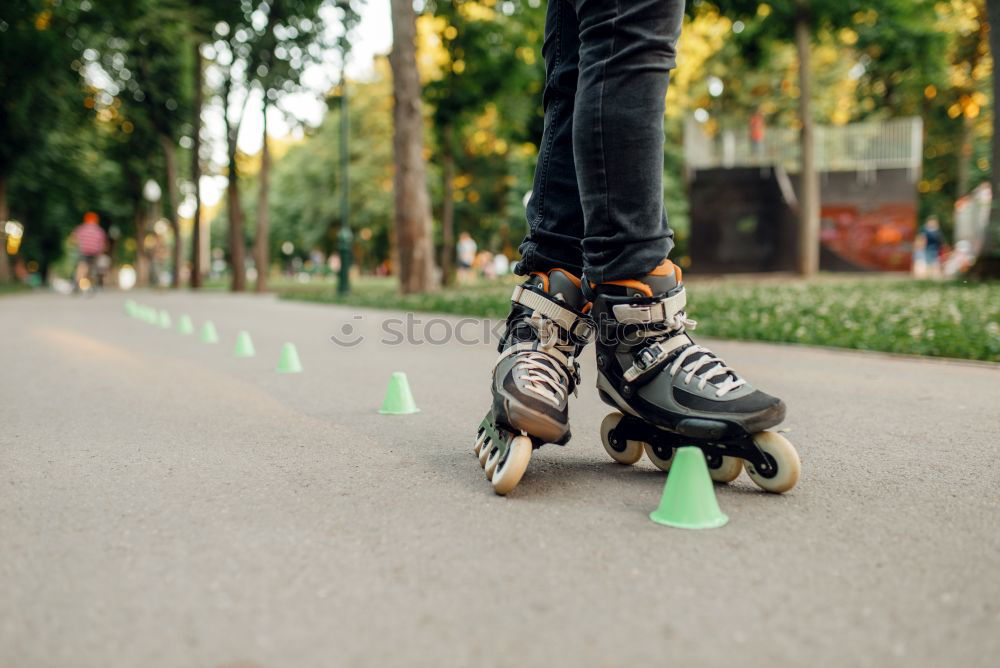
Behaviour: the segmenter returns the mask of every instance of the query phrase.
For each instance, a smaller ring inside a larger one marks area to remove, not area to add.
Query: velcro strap
[[[580,338],[589,340],[594,330],[592,323],[588,318],[580,316],[572,310],[561,305],[552,299],[522,286],[516,286],[510,299],[515,303],[520,304],[553,321],[562,329]]]
[[[644,348],[635,356],[633,365],[623,373],[624,380],[630,383],[655,370],[676,350],[690,343],[688,336],[681,334],[653,344]]]
[[[684,310],[686,303],[686,292],[683,287],[675,294],[650,304],[619,304],[613,306],[613,312],[616,320],[623,324],[651,324],[665,322],[670,323],[676,315]]]

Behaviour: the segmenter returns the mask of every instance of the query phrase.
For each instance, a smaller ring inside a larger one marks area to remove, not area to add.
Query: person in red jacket
[[[108,243],[106,234],[99,224],[99,219],[97,214],[93,212],[86,212],[83,217],[83,222],[74,229],[73,236],[77,249],[77,260],[74,266],[73,278],[74,282],[74,292],[80,292],[83,278],[87,279],[91,285],[96,283],[98,259],[107,249]],[[85,275],[81,277],[81,264],[85,269]]]

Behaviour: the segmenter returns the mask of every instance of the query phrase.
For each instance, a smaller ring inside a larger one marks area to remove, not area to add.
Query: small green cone
[[[301,363],[295,346],[291,343],[285,343],[280,354],[277,369],[277,373],[299,373],[303,371]]]
[[[249,333],[245,331],[240,331],[237,338],[234,354],[236,358],[245,358],[255,356],[255,350]]]
[[[160,310],[158,316],[157,322],[160,328],[165,329],[169,329],[171,326],[171,319],[169,313],[164,310]]]
[[[406,374],[402,372],[394,372],[391,377],[379,413],[387,415],[403,415],[419,412],[411,393]]]
[[[218,336],[214,324],[210,321],[206,321],[202,329],[200,339],[203,343],[213,344],[218,343]]]
[[[178,332],[183,335],[191,335],[194,331],[193,323],[189,315],[184,314],[179,318],[178,325]]]
[[[700,448],[689,446],[677,449],[666,482],[659,507],[650,514],[650,519],[660,524],[674,527],[690,529],[705,529],[723,527],[728,521],[728,517],[720,510],[704,456]]]
[[[144,306],[142,319],[148,324],[156,324],[157,318],[156,310],[148,306]]]
[[[130,299],[125,302],[125,310],[126,314],[132,317],[136,316],[137,303],[133,300]]]

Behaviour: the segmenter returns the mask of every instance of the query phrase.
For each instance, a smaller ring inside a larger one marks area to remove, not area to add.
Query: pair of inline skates
[[[478,429],[474,450],[497,494],[508,494],[520,481],[535,449],[546,443],[565,444],[571,437],[568,415],[569,394],[576,394],[580,379],[578,358],[587,343],[596,339],[597,385],[601,399],[617,410],[605,416],[600,429],[603,446],[614,461],[628,466],[636,463],[644,453],[657,468],[668,472],[677,447],[692,445],[703,450],[713,480],[730,483],[745,469],[752,480],[765,491],[780,493],[790,490],[798,480],[800,465],[796,449],[780,434],[766,430],[784,420],[785,406],[781,400],[757,390],[707,348],[696,344],[686,332],[696,325],[685,314],[685,293],[680,270],[667,260],[641,279],[588,284],[561,268],[533,274],[512,293],[512,307],[493,372],[493,404]]]

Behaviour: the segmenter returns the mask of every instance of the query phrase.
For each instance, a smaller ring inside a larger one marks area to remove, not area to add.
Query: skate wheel
[[[478,455],[479,461],[481,466],[485,467],[486,462],[490,452],[493,448],[493,443],[491,438],[487,437],[484,442],[481,446]]]
[[[484,467],[485,473],[488,480],[492,480],[495,471],[500,457],[500,448],[498,447],[493,449],[487,458]]]
[[[773,464],[777,470],[767,476],[760,474],[751,462],[745,461],[744,466],[752,481],[766,491],[774,493],[783,493],[793,488],[797,482],[800,474],[800,459],[793,445],[782,435],[774,432],[764,431],[753,435],[753,440],[756,446],[773,460]]]
[[[663,459],[657,455],[652,445],[648,443],[642,443],[647,457],[656,467],[665,472],[669,471],[675,454],[676,450],[672,448],[670,458]]]
[[[533,449],[532,440],[525,436],[517,436],[511,440],[506,460],[495,469],[492,478],[492,484],[497,495],[504,495],[510,492],[520,481],[529,463]]]
[[[476,440],[474,444],[473,452],[478,456],[480,450],[483,446],[488,437],[485,430],[481,430],[477,435]]]
[[[743,463],[739,458],[727,456],[721,457],[721,464],[715,468],[709,465],[709,472],[713,481],[724,483],[729,483],[736,479],[743,468]]]
[[[632,440],[625,440],[623,450],[616,449],[616,446],[610,443],[610,434],[617,426],[623,417],[621,413],[615,412],[607,415],[601,423],[601,436],[602,442],[609,456],[619,464],[628,465],[634,464],[642,457],[643,449],[643,442]],[[617,448],[621,448],[621,444],[617,444]]]

